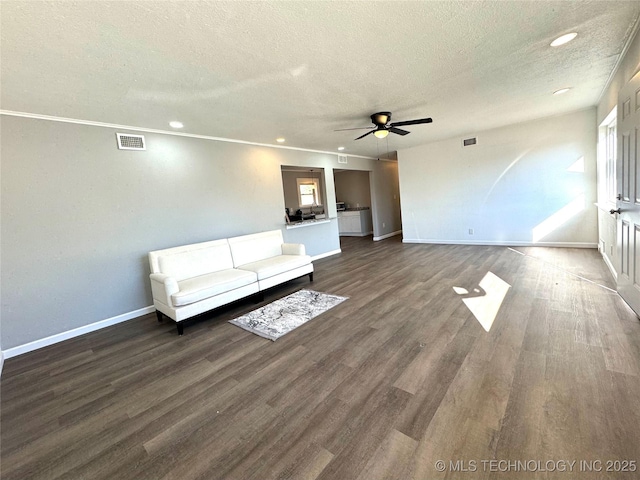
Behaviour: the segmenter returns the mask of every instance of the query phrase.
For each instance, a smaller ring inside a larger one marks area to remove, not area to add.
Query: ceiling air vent
[[[341,164],[346,164],[348,163],[347,156],[345,155],[338,155],[338,163]]]
[[[146,150],[146,146],[144,136],[140,135],[134,135],[128,134],[116,133],[117,137],[118,148],[124,150]]]
[[[476,137],[472,137],[474,138],[463,139],[462,143],[464,148],[465,147],[471,146],[477,144],[477,139]]]

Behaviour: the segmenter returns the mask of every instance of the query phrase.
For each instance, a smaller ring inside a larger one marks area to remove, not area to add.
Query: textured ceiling
[[[129,2],[113,1],[49,2],[1,1],[1,109],[166,130],[170,120],[181,120],[187,133],[273,144],[277,136],[285,137],[287,146],[332,151],[343,145],[346,153],[377,157],[386,152],[491,128],[595,106],[640,13],[640,1],[547,1],[345,2],[341,1],[257,2]],[[434,124],[406,127],[412,134],[379,140],[372,135],[354,142],[360,131],[333,132],[337,129],[370,126],[369,114],[382,110],[393,111],[393,121],[432,116]],[[580,33],[575,41],[556,49],[548,46],[552,39],[571,30]],[[574,88],[564,95],[552,96],[552,92],[567,85]]]

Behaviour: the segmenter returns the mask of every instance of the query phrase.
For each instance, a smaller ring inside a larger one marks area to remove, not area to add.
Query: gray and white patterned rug
[[[303,289],[228,322],[246,330],[273,341],[349,298]]]

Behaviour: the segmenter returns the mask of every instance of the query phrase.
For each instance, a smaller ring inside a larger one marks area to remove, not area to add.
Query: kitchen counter
[[[317,218],[315,219],[310,219],[297,221],[286,224],[286,229],[291,229],[321,224],[328,223],[331,221],[326,218]]]
[[[343,211],[355,211],[370,210],[370,207],[349,207],[351,208],[347,208]]]

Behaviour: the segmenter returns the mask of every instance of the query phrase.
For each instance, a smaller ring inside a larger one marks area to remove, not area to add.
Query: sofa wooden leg
[[[313,272],[309,274],[310,283],[311,282],[313,282]]]
[[[182,336],[184,331],[183,326],[184,325],[180,322],[176,322],[178,334],[181,336]]]
[[[158,322],[163,322],[163,313],[158,310],[156,310],[156,314]]]

